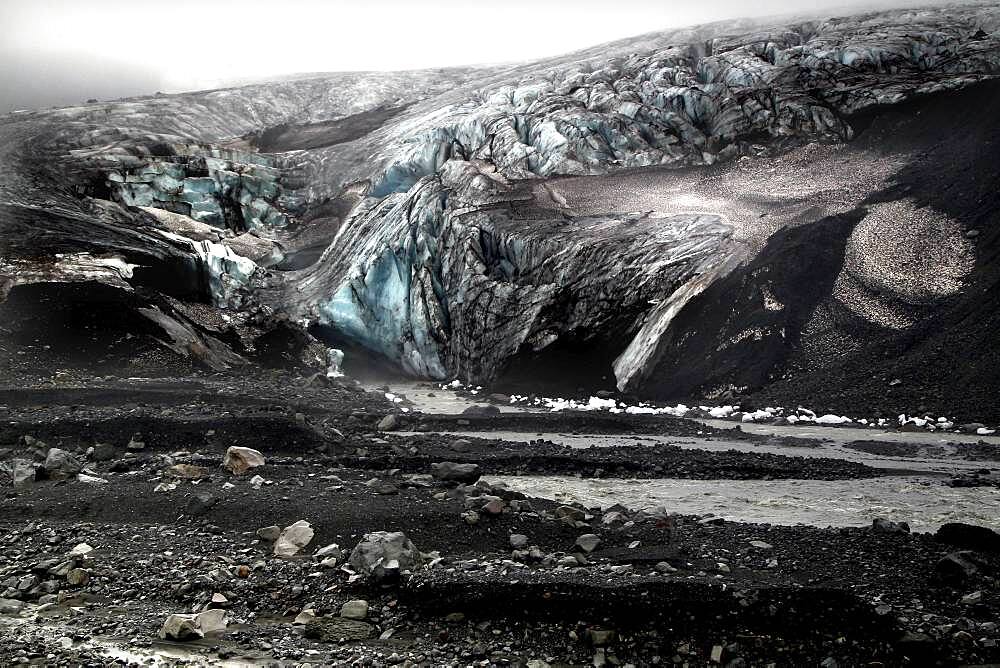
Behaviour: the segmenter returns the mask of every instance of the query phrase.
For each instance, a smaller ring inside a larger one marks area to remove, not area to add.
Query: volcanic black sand
[[[992,421],[1000,417],[1000,404],[996,403],[1000,363],[996,334],[1000,277],[1000,228],[997,224],[1000,165],[1000,127],[995,120],[1000,109],[1000,85],[994,80],[956,94],[930,96],[890,110],[879,109],[852,120],[859,135],[852,145],[860,151],[882,156],[920,146],[922,157],[895,175],[890,189],[871,198],[867,205],[905,195],[916,199],[919,206],[942,212],[959,223],[976,245],[976,263],[959,298],[947,304],[917,305],[930,315],[917,326],[898,332],[878,330],[845,313],[841,314],[837,325],[863,342],[856,350],[846,351],[823,369],[810,369],[800,353],[792,354],[781,377],[754,394],[753,401],[762,405],[796,401],[807,395],[817,409],[891,417],[900,412],[916,413],[921,407],[960,419]]]
[[[952,665],[1000,662],[995,621],[1000,608],[993,576],[1000,564],[996,533],[958,527],[941,539],[886,523],[874,528],[831,529],[743,524],[623,508],[592,509],[564,506],[474,481],[480,473],[755,479],[875,477],[886,472],[847,462],[749,453],[682,450],[674,446],[594,448],[581,452],[543,441],[525,445],[489,439],[489,431],[588,431],[613,430],[605,415],[419,416],[351,384],[278,372],[250,376],[206,375],[196,380],[48,379],[0,392],[0,461],[29,460],[54,447],[75,454],[90,478],[37,479],[13,487],[6,472],[0,510],[1,664],[107,665],[171,651],[181,663],[414,665],[654,665]],[[422,563],[388,581],[353,575],[347,557],[366,532],[402,531],[425,556]],[[185,643],[160,640],[156,634],[170,613],[187,613],[216,606],[227,610],[229,628]],[[692,421],[636,416],[615,421],[620,432],[715,438],[723,433]],[[316,535],[296,556],[278,558],[257,529],[308,520]],[[267,463],[238,476],[219,466],[229,446],[255,447]],[[462,482],[435,479],[432,463],[479,464]],[[339,618],[343,603],[361,598],[370,605],[364,621]],[[311,556],[329,543],[338,543],[342,556],[331,561]],[[456,438],[434,432],[480,429],[483,438]],[[82,542],[94,549],[83,557],[66,555]],[[134,654],[112,659],[108,648],[128,648]]]

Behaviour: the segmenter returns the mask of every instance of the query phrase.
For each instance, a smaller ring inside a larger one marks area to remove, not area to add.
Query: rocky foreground
[[[849,462],[731,451],[719,453],[663,447],[603,447],[575,453],[553,443],[535,442],[530,449],[496,439],[437,436],[476,419],[468,415],[422,417],[350,383],[274,373],[254,377],[208,376],[198,380],[47,382],[0,393],[0,477],[5,487],[0,506],[0,665],[121,665],[151,660],[184,665],[818,665],[973,665],[1000,661],[996,573],[1000,567],[1000,535],[986,529],[953,523],[932,534],[912,534],[904,524],[879,519],[871,528],[829,529],[745,524],[616,506],[602,509],[563,505],[489,485],[481,476],[496,473],[682,478],[866,478],[885,472]],[[749,438],[673,417],[619,416],[621,433]],[[556,418],[587,432],[595,416],[568,415]],[[533,418],[524,415],[509,418],[508,429]]]

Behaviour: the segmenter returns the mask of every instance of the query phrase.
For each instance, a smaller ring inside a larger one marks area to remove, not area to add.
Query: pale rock
[[[81,463],[75,456],[64,450],[57,448],[51,448],[48,452],[42,467],[47,477],[54,479],[64,479],[76,475],[81,471],[83,467]]]
[[[281,557],[292,557],[298,554],[300,550],[311,542],[314,535],[314,531],[308,521],[300,520],[283,529],[274,544],[274,555]]]
[[[594,551],[601,542],[601,540],[596,534],[584,534],[577,538],[574,547],[588,554]]]
[[[227,449],[223,459],[222,466],[231,472],[236,475],[241,475],[253,468],[265,465],[265,459],[263,454],[259,451],[251,448],[238,446],[232,446]]]
[[[367,601],[363,600],[350,600],[343,604],[340,611],[340,616],[349,619],[364,620],[368,615],[369,605]]]

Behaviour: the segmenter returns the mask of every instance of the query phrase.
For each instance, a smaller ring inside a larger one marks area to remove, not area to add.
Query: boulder
[[[317,560],[334,559],[339,559],[342,555],[342,551],[339,545],[335,543],[332,543],[319,549],[313,555]]]
[[[117,456],[118,452],[114,445],[107,443],[98,443],[93,446],[93,452],[91,456],[94,461],[101,462],[111,461]]]
[[[602,519],[602,524],[609,525],[619,523],[625,523],[628,519],[626,515],[619,511],[610,511],[603,514]]]
[[[554,512],[555,518],[563,520],[568,520],[573,522],[584,521],[587,514],[583,510],[570,506],[559,506]]]
[[[159,632],[159,637],[164,639],[182,641],[204,638],[205,634],[225,629],[226,625],[224,620],[225,610],[213,609],[197,614],[170,614],[164,622]]]
[[[0,614],[16,614],[25,608],[25,603],[19,600],[4,598],[0,598]]]
[[[187,464],[177,464],[164,469],[163,474],[168,477],[183,479],[196,480],[204,478],[209,475],[209,468]]]
[[[303,632],[306,638],[331,643],[339,643],[343,641],[355,641],[369,639],[374,633],[375,627],[365,622],[341,617],[323,617],[306,624]]]
[[[961,603],[965,605],[977,605],[982,602],[983,598],[983,592],[979,590],[963,596],[961,597]]]
[[[422,562],[422,555],[403,532],[388,532],[382,531],[366,534],[353,550],[348,561],[356,571],[376,580],[385,580],[395,578],[403,571],[410,570]]]
[[[188,501],[185,507],[186,513],[192,517],[197,517],[208,513],[220,500],[210,493],[204,492],[193,495]]]
[[[340,616],[344,618],[362,620],[368,616],[369,606],[368,602],[364,600],[350,600],[343,604],[340,611]]]
[[[84,557],[94,550],[94,548],[86,543],[79,543],[70,550],[67,554],[68,557]]]
[[[231,472],[236,475],[241,475],[253,468],[265,465],[265,459],[262,453],[257,450],[251,448],[238,446],[232,446],[227,449],[223,459],[222,466]]]
[[[884,518],[875,518],[872,523],[872,529],[875,533],[886,534],[910,534],[910,528],[906,522],[894,522]]]
[[[36,480],[36,467],[34,463],[25,459],[14,459],[11,463],[12,484],[16,487],[27,485]]]
[[[400,422],[394,413],[383,417],[377,425],[377,429],[384,432],[397,430]]]
[[[496,406],[492,405],[486,405],[482,406],[478,405],[468,407],[462,411],[463,415],[486,417],[500,415],[501,413],[500,409]]]
[[[597,627],[588,629],[588,637],[592,645],[596,647],[610,645],[614,640],[616,636],[615,630],[598,628]]]
[[[990,528],[970,524],[954,522],[942,525],[935,534],[935,538],[941,542],[964,548],[989,552],[1000,552],[1000,534]]]
[[[75,568],[66,573],[66,579],[69,584],[75,586],[81,586],[87,584],[90,578],[90,574],[87,570],[80,568]]]
[[[167,617],[159,632],[160,638],[174,640],[192,640],[201,638],[210,633],[225,630],[227,626],[225,619],[225,611],[221,609],[210,609],[197,614],[172,614]]]
[[[24,435],[18,440],[35,460],[40,462],[44,460],[49,450],[49,446],[43,441],[37,439],[30,435]]]
[[[594,534],[585,534],[578,537],[573,548],[588,554],[594,551],[600,543],[601,541],[600,537]]]
[[[275,542],[281,534],[281,528],[275,525],[265,527],[261,528],[256,531],[256,535],[262,540],[270,542]]]
[[[81,462],[77,458],[67,451],[57,448],[51,448],[48,453],[42,465],[46,477],[53,479],[65,479],[74,476],[80,472],[83,467]]]
[[[314,531],[308,521],[300,520],[283,529],[274,544],[274,555],[282,557],[292,557],[299,553],[300,550],[310,543],[314,535]]]
[[[304,625],[316,620],[317,618],[314,608],[307,608],[309,609],[302,610],[295,618],[292,623],[295,625]]]
[[[472,447],[472,442],[467,439],[457,439],[451,442],[450,447],[454,452],[465,453],[470,451]]]
[[[948,554],[935,564],[935,571],[942,580],[951,584],[959,585],[980,573],[981,558],[972,551],[959,551]]]
[[[479,511],[488,515],[499,515],[503,513],[504,507],[504,503],[500,497],[492,496],[485,496],[480,498],[485,502]]]
[[[431,469],[433,477],[439,480],[447,482],[455,482],[467,484],[472,484],[479,480],[482,472],[479,464],[471,463],[441,462],[431,464]]]
[[[201,631],[206,634],[218,631],[225,630],[227,626],[225,619],[226,612],[221,609],[209,609],[200,613],[195,616],[196,623]]]

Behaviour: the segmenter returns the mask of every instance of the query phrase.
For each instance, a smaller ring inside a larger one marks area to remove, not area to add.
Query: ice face
[[[246,286],[257,269],[257,265],[251,260],[238,254],[226,245],[206,240],[198,241],[164,230],[156,230],[159,234],[168,239],[189,248],[198,259],[208,278],[209,288],[212,299],[218,306],[226,306],[232,296],[233,290]]]
[[[153,207],[183,213],[198,222],[239,231],[249,230],[269,231],[286,227],[289,220],[279,207],[282,190],[278,182],[280,170],[257,163],[263,158],[231,152],[228,159],[203,155],[217,151],[195,149],[196,155],[169,158],[175,163],[163,158],[154,158],[139,165],[109,171],[106,176],[107,183],[117,199],[128,206]],[[209,176],[193,175],[207,171]]]
[[[600,175],[617,170],[658,165],[709,165],[754,151],[751,141],[840,142],[854,137],[847,116],[877,105],[968,83],[967,72],[1000,70],[1000,56],[972,40],[967,29],[943,20],[938,10],[918,10],[897,16],[870,15],[695,38],[694,33],[657,37],[615,58],[597,51],[520,70],[517,78],[487,84],[466,99],[413,114],[370,146],[374,172],[351,173],[350,178],[372,178],[368,196],[327,251],[326,265],[307,272],[306,310],[317,303],[324,320],[415,373],[428,368],[476,381],[487,379],[524,346],[540,351],[578,333],[609,331],[618,313],[634,307],[643,314],[616,334],[622,348],[613,368],[620,388],[638,387],[652,366],[658,340],[673,326],[676,314],[745,256],[721,234],[706,233],[704,245],[671,234],[685,225],[675,215],[662,218],[640,239],[633,235],[635,219],[597,213],[585,223],[552,188],[544,205],[563,216],[559,224],[531,209],[547,195],[541,187],[525,199],[514,184],[521,180],[567,175]],[[996,27],[992,11],[969,10],[971,24]],[[496,213],[506,207],[530,212],[522,218]],[[441,194],[442,200],[426,197],[429,188]],[[648,295],[653,304],[637,306]]]
[[[411,189],[413,198],[421,204],[413,207],[413,200],[399,196],[396,206],[388,206],[391,201],[368,213],[367,220],[373,223],[384,222],[384,235],[356,234],[365,228],[363,221],[340,241],[353,250],[341,267],[333,265],[336,274],[332,280],[317,276],[322,283],[316,294],[319,298],[316,308],[320,322],[332,325],[354,341],[399,363],[408,373],[442,379],[446,373],[439,342],[446,317],[430,315],[441,311],[431,275],[438,259],[435,255],[437,227],[443,204],[439,187],[428,179]],[[331,287],[333,298],[321,298]]]

